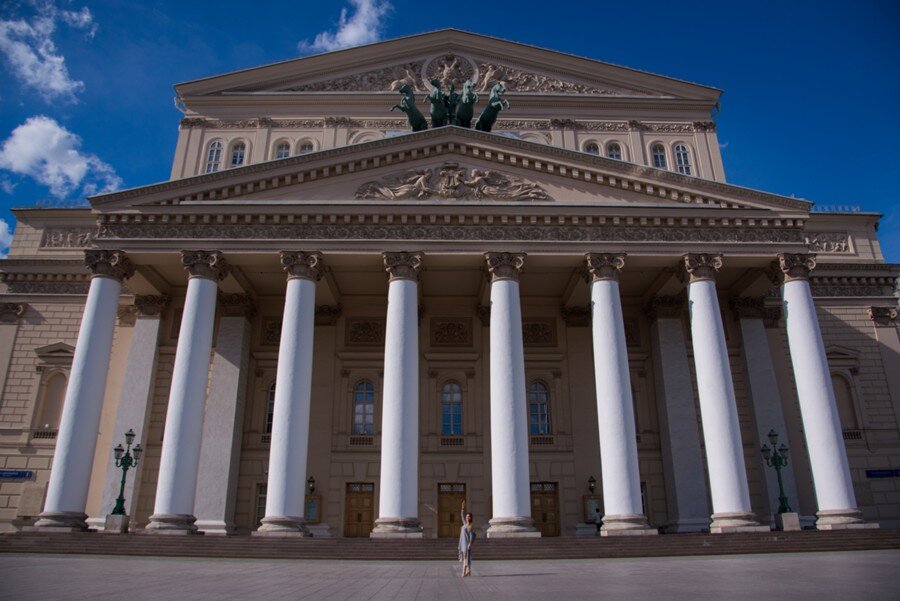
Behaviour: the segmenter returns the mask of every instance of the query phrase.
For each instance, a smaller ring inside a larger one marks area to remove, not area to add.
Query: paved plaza
[[[818,601],[863,599],[871,601],[900,599],[900,581],[895,577],[900,566],[900,551],[867,551],[859,552],[632,559],[522,561],[475,561],[472,578],[460,579],[454,562],[388,562],[204,559],[38,555],[0,555],[0,599],[21,601],[84,600],[165,601],[179,599],[224,601],[230,599],[266,600],[437,600],[502,599],[533,600],[589,599],[677,601],[684,600],[744,600],[777,599],[781,601],[814,600]]]

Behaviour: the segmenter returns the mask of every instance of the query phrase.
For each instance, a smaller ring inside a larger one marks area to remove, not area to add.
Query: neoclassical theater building
[[[461,500],[488,536],[594,536],[598,510],[606,535],[768,530],[779,505],[779,483],[760,450],[774,429],[789,461],[781,472],[785,497],[804,527],[900,527],[900,348],[896,319],[898,266],[885,263],[877,236],[879,214],[814,210],[812,202],[727,184],[714,120],[720,89],[471,33],[443,30],[176,84],[177,104],[183,112],[169,181],[91,197],[87,208],[16,208],[18,222],[8,259],[0,262],[0,529],[102,529],[121,487],[113,449],[132,428],[143,451],[123,490],[132,530],[149,533],[434,537],[458,535]],[[470,123],[458,103],[457,117],[441,127],[442,96],[453,85],[458,98],[477,96]]]

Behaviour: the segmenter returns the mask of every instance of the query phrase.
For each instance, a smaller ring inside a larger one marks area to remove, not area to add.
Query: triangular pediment
[[[267,202],[328,203],[343,202],[462,203],[541,203],[645,209],[664,208],[767,212],[773,217],[787,215],[800,216],[808,213],[810,203],[675,173],[500,135],[455,127],[443,127],[187,178],[90,198],[93,207],[105,213],[138,208],[234,204],[263,207]]]
[[[438,77],[444,86],[454,82],[458,90],[466,80],[475,81],[475,91],[487,91],[496,82],[504,82],[509,94],[559,94],[597,96],[624,96],[682,98],[715,102],[721,92],[713,88],[546,49],[453,29],[446,29],[293,60],[184,83],[175,87],[181,97],[222,94],[347,93],[391,93],[405,82],[417,91],[428,91],[431,77]]]
[[[74,357],[75,348],[71,345],[60,341],[55,343],[40,347],[34,349],[34,352],[41,362],[50,365],[64,365],[71,364]]]

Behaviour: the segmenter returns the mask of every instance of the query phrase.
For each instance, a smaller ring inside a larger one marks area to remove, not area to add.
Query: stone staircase
[[[276,559],[411,560],[455,560],[456,539],[395,540],[334,538],[318,539],[263,538],[259,537],[155,536],[140,534],[115,535],[89,532],[66,534],[30,533],[10,533],[0,536],[0,553],[90,554],[97,555]],[[900,549],[900,533],[880,530],[851,530],[828,532],[809,531],[719,535],[699,534],[663,535],[652,537],[508,539],[476,539],[475,550],[478,560],[570,559],[742,554]]]

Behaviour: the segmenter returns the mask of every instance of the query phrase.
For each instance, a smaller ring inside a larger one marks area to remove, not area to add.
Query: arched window
[[[674,153],[677,171],[682,174],[687,175],[692,175],[692,170],[689,151],[686,145],[682,143],[677,143],[674,148]]]
[[[236,167],[244,164],[246,149],[246,144],[242,141],[238,141],[231,146],[231,153],[230,167]]]
[[[654,144],[651,148],[651,152],[653,167],[661,169],[666,169],[667,165],[665,149],[661,144]]]
[[[598,144],[594,142],[588,142],[584,147],[584,152],[595,155],[600,155],[600,150]]]
[[[267,391],[266,400],[267,404],[266,406],[265,423],[264,434],[271,435],[273,425],[275,398],[275,383],[273,382]]]
[[[528,389],[529,433],[532,435],[549,435],[551,432],[550,421],[550,399],[549,390],[546,384],[540,380],[536,380],[531,383]]]
[[[458,436],[462,434],[461,420],[462,412],[462,391],[458,382],[454,381],[448,381],[442,386],[441,395],[442,435]]]
[[[43,382],[43,386],[39,403],[39,410],[36,417],[35,429],[44,430],[56,430],[59,426],[67,385],[67,378],[63,373],[57,372],[51,375]]]
[[[214,140],[209,144],[205,169],[205,173],[215,172],[221,169],[222,142],[218,140]]]
[[[615,142],[612,142],[607,145],[606,156],[611,159],[620,160],[623,158],[622,149],[619,143]]]
[[[297,154],[305,154],[310,153],[314,151],[314,145],[312,141],[308,140],[301,140],[298,145]]]
[[[374,387],[370,380],[361,380],[355,385],[353,395],[353,419],[352,434],[357,435],[372,435],[374,432]]]
[[[277,159],[281,159],[288,158],[291,152],[291,148],[290,143],[286,141],[282,141],[277,144],[275,149],[274,158]]]
[[[835,374],[831,376],[837,407],[841,424],[842,430],[858,430],[859,426],[854,405],[852,391],[850,383],[845,377]]]

